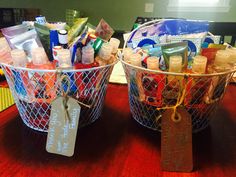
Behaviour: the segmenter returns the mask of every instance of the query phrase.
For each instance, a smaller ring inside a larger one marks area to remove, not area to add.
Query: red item
[[[97,77],[99,72],[97,71],[99,70],[87,70],[89,71],[77,72],[75,74],[75,79],[76,81],[79,94],[79,97],[83,99],[88,98],[90,98],[96,88]],[[85,64],[79,63],[75,64],[74,68],[77,69],[87,69],[99,66],[97,62],[96,62],[89,64]]]
[[[35,93],[36,95],[34,96],[41,98],[46,98],[49,102],[54,99],[56,98],[56,92],[55,85],[54,85],[56,81],[56,76],[55,72],[44,72],[43,70],[52,70],[56,68],[56,61],[54,61],[54,62],[46,64],[38,65],[34,65],[32,62],[27,64],[27,68],[36,69],[42,70],[41,72],[31,72],[35,74],[25,83],[26,87],[28,85],[32,86],[33,90],[37,90]],[[36,81],[33,83],[30,81]],[[29,81],[31,82],[31,84],[28,82]],[[45,88],[45,93],[44,91]],[[38,89],[37,88],[38,86]]]
[[[164,89],[165,85],[165,75],[161,74],[151,74],[147,73],[143,75],[142,79],[142,83],[144,90],[145,97],[145,101],[147,104],[159,107],[161,107],[162,103],[162,93]]]
[[[221,49],[218,48],[203,48],[201,52],[201,55],[207,57],[207,66],[212,64],[214,62],[215,56],[217,51]]]

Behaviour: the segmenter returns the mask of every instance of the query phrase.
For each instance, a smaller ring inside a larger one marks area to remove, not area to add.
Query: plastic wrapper
[[[97,27],[96,26],[95,35],[101,38],[106,41],[108,41],[111,37],[113,35],[114,31],[104,19],[101,19]]]
[[[31,57],[31,53],[32,49],[38,47],[42,47],[42,45],[39,38],[38,39],[37,32],[33,29],[31,30],[16,36],[10,40],[11,44],[14,48],[21,49],[23,49],[27,54],[27,55]]]
[[[74,23],[74,25],[69,29],[68,34],[68,42],[71,43],[72,41],[76,36],[80,35],[84,28],[88,20],[88,18],[78,18]]]

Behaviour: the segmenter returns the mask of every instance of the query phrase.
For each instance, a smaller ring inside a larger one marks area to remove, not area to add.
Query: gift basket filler
[[[79,121],[79,127],[82,127],[93,122],[98,119],[101,114],[107,86],[111,72],[116,61],[116,53],[119,45],[119,41],[111,37],[114,32],[110,26],[102,19],[96,28],[87,22],[88,18],[76,18],[70,27],[65,23],[48,23],[44,17],[37,17],[35,23],[26,23],[19,25],[2,29],[2,32],[5,37],[0,39],[0,51],[1,65],[23,122],[32,129],[44,132],[48,131],[49,120],[52,109],[51,103],[59,97],[63,97],[63,104],[68,101],[69,97],[74,98],[81,107],[81,117]],[[60,107],[54,108],[60,110]]]
[[[161,130],[162,115],[168,110],[173,110],[175,114],[173,116],[173,121],[179,121],[181,117],[177,110],[178,106],[184,108],[188,113],[191,118],[192,124],[192,131],[197,132],[207,127],[220,101],[223,97],[231,78],[235,71],[236,55],[236,49],[230,46],[219,44],[220,36],[215,36],[208,32],[208,22],[204,21],[200,21],[173,19],[167,19],[163,20],[156,20],[145,23],[132,31],[125,42],[123,50],[123,54],[120,58],[123,65],[128,83],[129,99],[131,112],[135,120],[144,126],[154,130]]]

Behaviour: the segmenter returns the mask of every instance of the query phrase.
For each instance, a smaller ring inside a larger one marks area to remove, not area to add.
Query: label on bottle
[[[176,113],[176,115],[172,115],[174,114],[173,109],[170,109],[166,110],[162,116],[162,121],[161,126],[162,130],[161,137],[161,164],[162,170],[167,171],[171,171],[188,172],[192,171],[193,167],[192,146],[192,123],[190,114],[182,107],[178,107]]]
[[[52,102],[52,109],[50,117],[49,127],[48,131],[46,147],[47,152],[51,153],[58,154],[70,157],[74,154],[74,150],[77,133],[78,125],[80,114],[81,108],[80,106],[74,98],[68,97],[68,100],[65,104],[65,100],[66,101],[64,97],[58,97],[57,99]]]

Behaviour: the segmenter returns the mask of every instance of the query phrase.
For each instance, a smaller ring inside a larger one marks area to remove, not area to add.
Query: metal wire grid
[[[130,109],[134,119],[142,125],[151,129],[161,131],[161,122],[162,114],[168,109],[177,104],[178,100],[181,96],[185,96],[181,105],[186,109],[191,116],[193,132],[197,132],[207,127],[211,119],[216,111],[220,101],[223,97],[229,82],[232,77],[235,70],[230,71],[223,73],[219,73],[206,75],[182,74],[154,71],[143,68],[136,67],[122,61],[123,67],[124,68],[128,84]]]
[[[81,113],[80,117],[79,128],[87,125],[98,119],[102,110],[107,86],[113,67],[115,63],[106,66],[94,68],[75,70],[36,70],[25,68],[19,68],[4,64],[1,65],[5,75],[21,117],[24,123],[29,127],[35,130],[45,132],[47,131],[51,110],[51,103],[56,97],[60,96],[68,90],[68,96],[75,98],[81,103]]]

